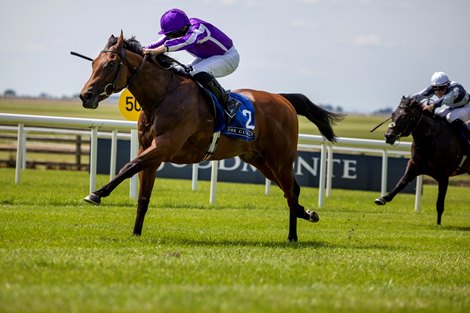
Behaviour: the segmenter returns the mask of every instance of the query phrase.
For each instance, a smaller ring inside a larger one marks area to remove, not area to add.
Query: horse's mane
[[[143,55],[143,48],[139,41],[133,36],[124,40],[123,44],[125,49],[140,55]],[[178,64],[180,64],[176,60],[165,54],[160,54],[154,58],[150,58],[150,60],[155,61],[164,68],[169,69]],[[111,36],[106,46],[106,50],[113,46],[117,43],[118,39],[117,37]]]
[[[421,104],[416,98],[412,96],[407,96],[409,97],[403,97],[402,102],[399,104],[402,105],[402,104],[411,109],[423,110],[421,108]],[[427,111],[423,111],[423,113],[424,115],[432,118],[438,121],[443,119],[437,116],[435,116],[432,112],[425,110]]]
[[[168,69],[173,67],[174,66],[180,64],[176,60],[165,54],[160,54],[155,57],[155,59],[160,65],[161,66]]]

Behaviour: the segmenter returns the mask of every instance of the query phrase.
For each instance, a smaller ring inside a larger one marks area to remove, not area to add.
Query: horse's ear
[[[107,43],[106,44],[104,48],[104,50],[108,49],[110,47],[110,43],[114,42],[115,38],[113,34],[111,34],[109,38]]]
[[[405,100],[407,98],[403,95],[401,100]]]
[[[122,29],[119,38],[118,36],[117,47],[120,48],[123,46],[124,37],[123,39],[123,33]]]

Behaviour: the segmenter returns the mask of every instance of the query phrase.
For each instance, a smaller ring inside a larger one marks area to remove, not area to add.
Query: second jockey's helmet
[[[450,82],[449,78],[446,73],[442,72],[436,72],[432,75],[431,80],[431,86],[435,87],[439,87],[448,85]]]
[[[179,9],[174,8],[169,10],[163,14],[160,20],[161,30],[158,34],[166,34],[181,30],[186,26],[191,24],[190,23],[189,19],[185,12]]]

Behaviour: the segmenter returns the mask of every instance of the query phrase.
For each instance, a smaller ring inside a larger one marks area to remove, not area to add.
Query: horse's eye
[[[115,65],[115,61],[111,61],[107,63],[106,66],[107,67],[114,67]]]
[[[390,128],[392,128],[396,126],[395,122],[391,122],[388,126]]]

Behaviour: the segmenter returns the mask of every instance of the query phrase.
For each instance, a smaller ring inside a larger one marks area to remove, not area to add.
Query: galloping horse
[[[99,205],[101,197],[106,197],[125,179],[139,173],[140,187],[135,224],[133,231],[133,235],[141,235],[145,215],[147,211],[157,169],[163,161],[181,164],[198,163],[204,159],[213,134],[215,119],[211,109],[211,100],[192,79],[177,74],[169,68],[176,61],[165,55],[161,55],[154,59],[143,55],[140,43],[134,38],[124,40],[122,32],[118,38],[111,36],[106,46],[92,63],[92,75],[81,90],[80,97],[85,108],[96,109],[99,102],[116,92],[128,88],[142,107],[138,125],[140,150],[138,157],[126,164],[114,178],[100,189],[87,196],[84,200]],[[241,89],[236,91],[251,100],[255,107],[255,140],[248,142],[229,138],[224,136],[220,137],[215,151],[211,156],[210,160],[219,160],[238,156],[244,161],[256,167],[269,179],[277,183],[284,193],[290,210],[288,241],[297,241],[297,217],[312,222],[316,222],[320,219],[315,212],[305,211],[298,201],[300,189],[293,175],[293,164],[296,153],[298,134],[298,123],[297,114],[305,116],[317,126],[324,137],[334,142],[336,138],[332,126],[341,119],[341,115],[326,111],[316,106],[303,94],[276,94],[248,89]]]
[[[433,178],[438,182],[438,195],[436,204],[437,216],[437,224],[441,225],[441,218],[444,211],[444,204],[450,176],[452,176],[468,173],[470,169],[470,162],[467,158],[466,153],[466,148],[448,122],[443,119],[434,117],[427,111],[423,111],[420,103],[412,97],[402,97],[400,104],[392,114],[392,120],[385,135],[386,143],[392,144],[401,137],[412,135],[413,139],[411,151],[411,156],[404,174],[393,190],[384,196],[374,200],[377,205],[384,205],[389,202],[410,182],[418,176],[423,174],[428,175]]]

